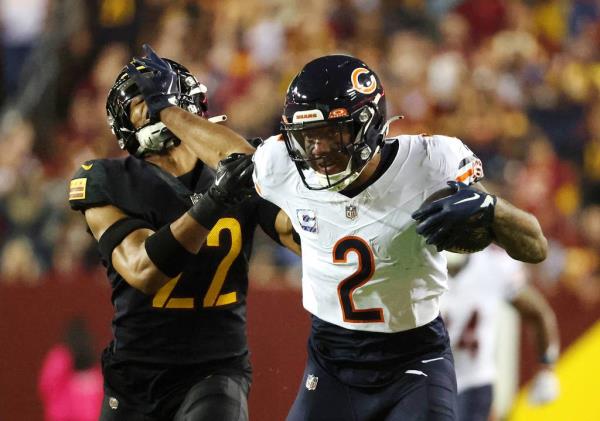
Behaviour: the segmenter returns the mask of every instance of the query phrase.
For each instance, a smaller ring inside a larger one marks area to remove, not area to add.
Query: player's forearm
[[[556,317],[549,305],[539,292],[535,292],[539,297],[539,302],[537,305],[537,311],[530,315],[529,319],[534,327],[539,361],[544,365],[553,365],[558,357],[560,345],[558,329]]]
[[[533,328],[534,332],[539,361],[544,365],[553,365],[558,356],[560,345],[559,333],[555,314],[547,301],[539,291],[532,287],[526,286],[515,298],[512,303],[517,310],[524,321]]]
[[[508,254],[514,259],[530,263],[538,263],[544,260],[547,254],[547,241],[536,218],[532,215],[517,208],[499,197],[494,214],[494,221],[492,227],[496,237],[496,242],[505,249]]]
[[[152,235],[152,231],[146,232],[148,230],[139,230],[133,232],[122,241],[112,252],[112,263],[116,271],[126,280],[128,284],[146,294],[152,294],[159,290],[164,284],[168,282],[169,277],[162,273],[153,263],[148,256],[144,248],[144,243],[147,238]]]
[[[171,279],[183,271],[188,259],[198,253],[209,231],[193,219],[190,215],[186,213],[170,225],[156,232],[145,230],[139,230],[132,233],[113,251],[112,260],[116,269],[131,286],[147,294],[154,294]],[[173,236],[168,236],[165,242],[165,233]]]
[[[227,127],[218,124],[212,123],[203,118],[185,111],[178,107],[169,107],[160,112],[161,121],[184,143],[191,149],[198,158],[212,168],[216,168],[218,162],[233,153],[237,152],[249,154],[255,152],[250,144],[241,136]]]
[[[538,326],[536,338],[538,353],[538,359],[543,366],[553,366],[559,356],[560,344],[557,322],[554,314],[551,310],[543,314],[541,318],[535,322]]]

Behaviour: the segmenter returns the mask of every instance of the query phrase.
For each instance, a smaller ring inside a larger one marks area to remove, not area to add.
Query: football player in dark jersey
[[[95,238],[111,284],[114,315],[112,323],[113,339],[102,355],[105,392],[101,421],[172,420],[248,420],[247,397],[251,380],[246,333],[246,298],[248,286],[248,267],[255,227],[259,224],[269,236],[299,252],[299,248],[292,238],[293,231],[280,210],[257,196],[251,184],[252,163],[249,155],[208,153],[200,160],[151,114],[153,101],[140,98],[138,86],[123,68],[108,96],[107,105],[108,119],[121,147],[131,154],[125,158],[91,160],[80,166],[70,183],[69,201],[72,209],[83,212],[90,230]],[[160,98],[203,117],[207,112],[206,89],[184,67],[173,61],[168,61],[174,72],[163,88],[169,94]],[[234,135],[235,151],[253,150],[244,139]],[[134,60],[133,64],[140,73],[148,72],[142,62]],[[215,124],[213,129],[221,132],[230,130]]]

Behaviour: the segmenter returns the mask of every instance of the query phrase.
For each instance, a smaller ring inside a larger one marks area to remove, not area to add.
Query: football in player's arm
[[[117,78],[107,100],[108,119],[121,148],[130,153],[126,158],[91,160],[80,166],[70,183],[69,202],[74,210],[83,212],[90,230],[96,240],[112,289],[113,317],[113,339],[102,355],[105,393],[101,421],[153,419],[199,419],[248,420],[247,396],[251,379],[246,333],[246,297],[248,286],[248,266],[255,228],[259,225],[272,238],[298,252],[299,246],[293,239],[291,227],[278,208],[256,195],[252,182],[252,162],[250,154],[235,153],[219,155],[204,162],[148,112],[147,106],[139,95],[139,88],[124,69]],[[206,113],[206,89],[181,64],[169,61],[172,89],[162,95],[197,116]],[[248,142],[237,137],[237,150],[244,151]],[[141,62],[133,61],[138,71],[148,73]]]
[[[328,419],[407,419],[419,416],[431,420],[453,420],[456,409],[456,384],[447,334],[439,314],[439,298],[447,287],[446,261],[438,250],[452,246],[455,226],[471,224],[492,229],[498,243],[513,257],[533,263],[545,259],[547,244],[538,223],[533,216],[492,195],[469,186],[480,178],[473,170],[478,160],[460,140],[443,136],[404,135],[388,139],[384,88],[375,72],[359,59],[342,55],[330,55],[311,61],[299,72],[288,87],[281,125],[283,136],[271,136],[254,152],[254,182],[260,195],[283,209],[302,240],[303,306],[313,315],[306,370],[295,402],[288,416],[289,421]],[[235,142],[237,134],[159,101],[162,81],[168,72],[150,48],[146,47],[146,66],[156,69],[141,91],[163,123],[199,156],[208,149],[221,156]],[[455,193],[421,208],[422,201],[451,181]],[[132,78],[142,78],[135,69],[129,69]],[[369,387],[372,393],[363,394],[364,387]]]

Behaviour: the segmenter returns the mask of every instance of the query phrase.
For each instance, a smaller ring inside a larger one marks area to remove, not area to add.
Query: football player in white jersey
[[[537,263],[546,257],[547,242],[535,217],[486,192],[468,186],[482,177],[481,163],[459,139],[442,136],[405,135],[386,140],[387,126],[384,89],[377,75],[362,61],[345,55],[330,55],[309,62],[292,81],[287,91],[282,121],[282,135],[267,139],[254,153],[256,190],[286,212],[302,243],[303,305],[313,315],[305,374],[287,420],[455,420],[456,407],[456,381],[447,332],[439,315],[439,298],[447,288],[446,260],[438,251],[451,246],[455,228],[468,223],[490,229],[498,243],[514,258]],[[153,115],[159,115],[162,122],[203,160],[209,154],[228,155],[241,137],[232,131],[171,107],[160,99],[165,71],[159,57],[146,47],[145,66],[158,69],[149,80],[131,70]],[[425,198],[450,183],[454,194],[420,208]]]
[[[442,312],[449,334],[454,357],[458,389],[458,420],[463,421],[488,421],[493,399],[493,385],[496,373],[495,355],[497,334],[497,325],[501,302],[506,301],[513,305],[523,320],[533,328],[536,337],[540,366],[530,391],[530,402],[535,403],[546,403],[558,397],[558,381],[553,371],[553,365],[559,354],[559,334],[554,313],[542,295],[533,286],[528,286],[526,269],[523,264],[510,258],[498,247],[491,246],[481,252],[470,255],[448,253],[449,290],[442,299]]]

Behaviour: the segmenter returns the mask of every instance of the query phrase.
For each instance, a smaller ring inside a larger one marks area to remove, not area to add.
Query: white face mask
[[[323,187],[327,187],[334,184],[336,184],[327,190],[336,192],[344,189],[359,177],[360,172],[354,172],[353,174],[350,168],[351,165],[349,161],[347,168],[343,171],[335,174],[331,174],[327,175],[315,171],[316,178],[319,184]],[[344,181],[340,182],[344,177],[348,177]]]

